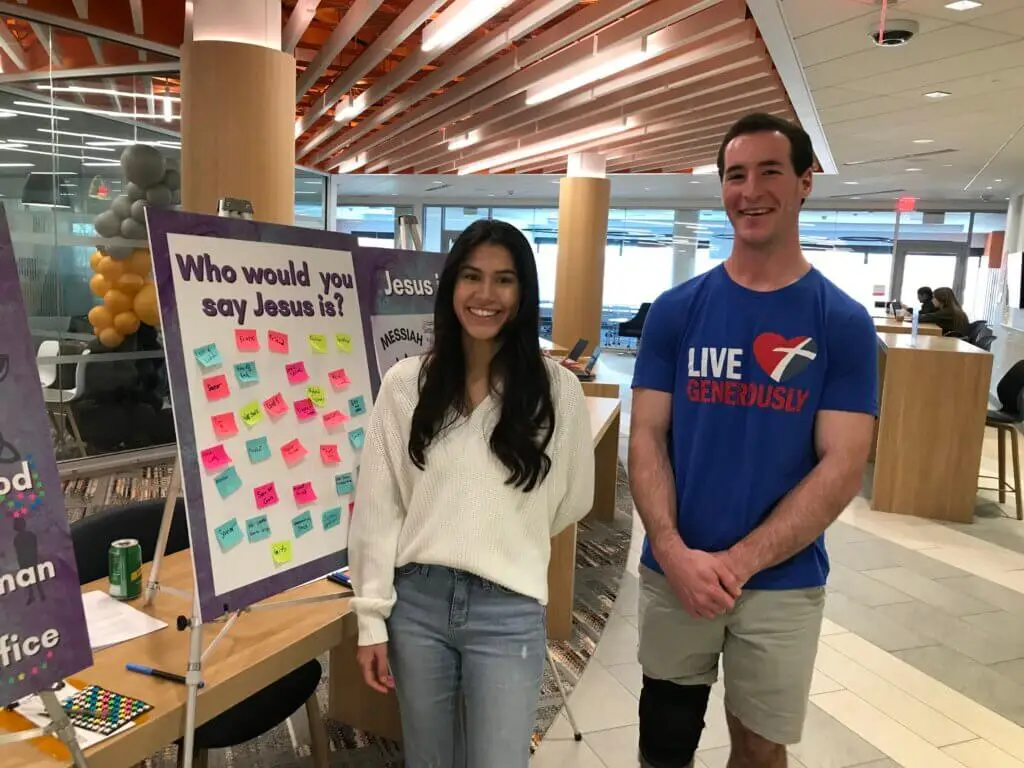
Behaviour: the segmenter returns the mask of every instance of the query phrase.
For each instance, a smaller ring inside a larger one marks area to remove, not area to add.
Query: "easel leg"
[[[149,579],[145,587],[143,605],[149,606],[159,586],[159,576],[172,522],[177,499],[181,485],[181,476],[177,459],[173,466],[162,518]]]
[[[55,726],[59,737],[69,749],[75,768],[88,768],[88,763],[78,743],[74,728],[53,691],[40,692],[40,698],[44,705],[51,720]]]
[[[186,674],[186,681],[188,688],[188,695],[186,707],[186,718],[182,750],[184,755],[183,768],[193,768],[196,712],[198,689],[201,678],[202,656],[202,625],[198,599],[197,595],[194,599],[193,614],[190,625],[190,647],[188,664]]]

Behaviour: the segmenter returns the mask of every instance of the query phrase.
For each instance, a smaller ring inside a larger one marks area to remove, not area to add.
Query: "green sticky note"
[[[198,347],[193,350],[194,355],[198,363],[205,368],[212,367],[221,364],[222,359],[217,346],[214,342]]]
[[[324,388],[316,385],[311,385],[306,388],[306,393],[310,400],[319,408],[325,407],[326,403],[326,394]]]
[[[276,565],[282,565],[291,562],[292,558],[292,541],[283,541],[271,543],[271,554],[273,561]]]
[[[253,401],[242,407],[239,413],[246,426],[251,428],[263,419],[263,414],[259,401]]]
[[[226,498],[241,488],[242,482],[234,466],[230,466],[214,478],[215,485],[222,499]]]
[[[325,335],[317,333],[308,335],[310,346],[313,352],[319,354],[327,354],[327,339]]]
[[[260,515],[250,518],[246,521],[247,535],[250,543],[258,542],[270,537],[271,531],[267,515]]]
[[[350,334],[336,333],[335,338],[336,345],[339,350],[346,353],[350,353],[352,349],[352,340]]]
[[[228,551],[239,544],[243,539],[243,535],[236,519],[232,519],[221,525],[215,528],[215,534],[219,545],[224,552]]]
[[[271,458],[271,452],[268,439],[267,437],[261,437],[246,441],[246,448],[250,462],[256,464]]]
[[[339,495],[351,494],[354,490],[354,480],[351,472],[347,472],[335,476],[336,490]]]
[[[234,371],[236,378],[240,384],[247,384],[259,382],[259,374],[254,360],[234,364]]]
[[[365,441],[365,430],[361,427],[349,432],[348,433],[349,442],[353,449],[358,450],[362,449]]]
[[[322,511],[322,523],[324,530],[328,530],[340,524],[342,513],[341,507],[338,507]]]
[[[291,520],[294,534],[296,538],[300,538],[304,535],[312,531],[314,526],[311,513],[307,510],[302,513]]]
[[[359,395],[348,400],[350,414],[353,416],[359,416],[366,413],[365,398],[361,395]]]

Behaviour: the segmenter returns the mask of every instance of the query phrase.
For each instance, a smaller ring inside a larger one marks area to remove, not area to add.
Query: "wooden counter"
[[[554,357],[565,357],[569,351],[566,347],[556,344],[541,337],[539,340],[542,352],[549,354]]]
[[[872,318],[877,333],[911,334],[912,328],[912,322],[909,320],[898,320],[889,317],[881,318]],[[930,323],[919,323],[919,336],[942,336],[942,328],[936,324]]]
[[[872,508],[876,510],[965,523],[973,520],[993,358],[991,354],[960,339],[937,336],[919,336],[914,347],[908,334],[879,334],[879,416],[876,427]]]

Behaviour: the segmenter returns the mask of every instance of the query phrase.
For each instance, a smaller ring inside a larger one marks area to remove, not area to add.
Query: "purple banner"
[[[51,436],[6,216],[0,205],[0,351],[0,705],[45,688],[93,664],[71,537],[51,440]]]

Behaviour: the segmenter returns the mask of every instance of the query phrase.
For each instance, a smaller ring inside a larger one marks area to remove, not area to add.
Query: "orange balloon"
[[[138,331],[140,324],[139,318],[131,311],[127,311],[119,314],[113,318],[113,326],[121,334],[126,337]]]
[[[110,289],[104,296],[104,305],[111,313],[114,316],[131,309],[132,305],[132,301],[129,297],[119,290],[115,289]]]
[[[124,342],[124,336],[111,326],[100,331],[98,338],[101,344],[108,348],[115,348]]]
[[[160,320],[156,295],[155,285],[151,283],[147,283],[138,293],[135,297],[133,304],[134,311],[142,323],[155,327],[160,327]]]
[[[103,297],[108,291],[110,287],[105,278],[101,274],[97,274],[90,278],[89,285],[90,289],[93,294],[98,297]]]
[[[116,288],[132,298],[145,285],[145,279],[137,274],[128,272],[120,277],[116,284]]]
[[[114,324],[114,317],[110,311],[103,305],[99,305],[94,307],[89,311],[88,316],[89,321],[95,329],[104,329]]]
[[[98,267],[100,262],[105,256],[101,251],[97,250],[91,255],[90,260],[90,267],[94,272],[98,271]]]
[[[105,277],[110,284],[115,284],[118,280],[125,272],[125,266],[120,262],[115,260],[109,256],[105,256],[99,263],[97,271]]]
[[[129,257],[122,262],[128,272],[144,277],[150,275],[152,264],[150,254],[148,250],[142,249],[136,249]]]

